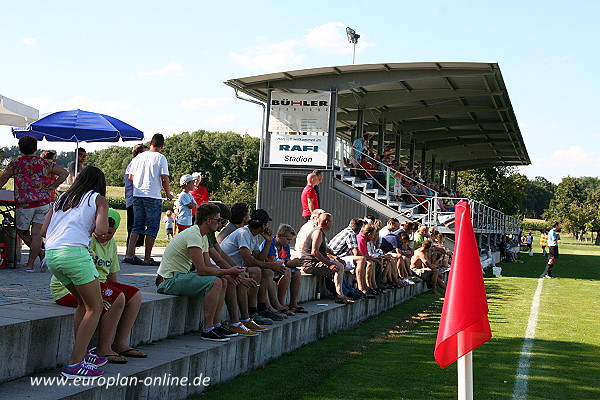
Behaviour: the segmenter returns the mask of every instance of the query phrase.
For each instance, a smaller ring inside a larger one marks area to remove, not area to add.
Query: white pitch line
[[[527,398],[528,384],[528,376],[530,365],[530,360],[534,343],[536,329],[537,325],[541,294],[543,286],[545,271],[538,280],[538,284],[535,292],[533,298],[528,322],[517,368],[512,400],[524,400]]]

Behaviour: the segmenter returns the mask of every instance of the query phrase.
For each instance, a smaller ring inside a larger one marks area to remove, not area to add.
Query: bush
[[[168,210],[173,210],[173,208],[175,200],[170,200],[172,201],[166,200],[164,200],[162,204],[162,211],[165,212]]]
[[[114,209],[121,209],[125,210],[126,208],[126,203],[125,198],[119,197],[107,197],[107,199],[109,206],[110,207]]]
[[[256,202],[257,182],[252,183],[244,182],[234,182],[226,178],[225,178],[220,182],[219,189],[213,194],[211,194],[211,200],[220,201],[230,206],[234,203],[239,202],[246,202],[253,209]]]

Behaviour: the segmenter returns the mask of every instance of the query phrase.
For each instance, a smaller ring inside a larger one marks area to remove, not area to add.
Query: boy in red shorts
[[[129,335],[138,313],[142,299],[141,293],[138,288],[117,282],[117,273],[120,269],[116,242],[113,237],[120,223],[120,214],[112,208],[108,212],[109,228],[107,234],[99,237],[93,234],[90,248],[95,266],[98,271],[104,307],[99,326],[98,347],[89,351],[97,355],[106,357],[109,363],[123,364],[127,362],[127,357],[142,358],[147,357],[147,355],[129,346]],[[53,275],[50,285],[52,296],[57,304],[70,307],[77,307],[77,299]]]

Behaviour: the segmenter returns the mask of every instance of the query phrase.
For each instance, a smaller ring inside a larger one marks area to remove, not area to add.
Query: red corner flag
[[[456,206],[456,218],[455,227],[456,239],[453,259],[442,312],[434,354],[437,363],[443,368],[451,364],[461,357],[490,339],[492,335],[488,319],[488,308],[479,253],[471,218],[470,207],[466,201],[460,201]]]

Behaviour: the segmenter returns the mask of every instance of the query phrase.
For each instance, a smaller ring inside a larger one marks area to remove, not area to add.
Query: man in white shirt
[[[160,153],[164,146],[164,138],[162,134],[155,134],[152,138],[149,151],[143,152],[133,159],[129,173],[129,177],[133,183],[133,193],[134,223],[124,262],[139,265],[148,265],[157,266],[161,263],[154,261],[151,257],[152,249],[160,228],[162,205],[161,187],[165,191],[167,200],[172,200],[173,196],[170,190],[168,164],[165,156]],[[143,261],[135,255],[135,244],[140,234],[145,234],[145,255]]]

